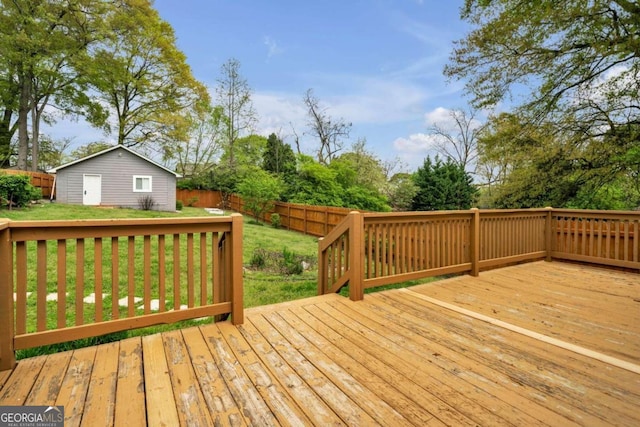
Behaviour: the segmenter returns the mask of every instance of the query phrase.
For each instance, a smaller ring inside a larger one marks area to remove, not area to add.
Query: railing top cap
[[[10,227],[15,228],[48,227],[85,227],[89,226],[98,227],[121,226],[148,226],[171,225],[176,225],[224,223],[230,223],[232,220],[232,216],[220,216],[216,217],[191,217],[169,218],[148,218],[126,219],[92,219],[70,220],[42,220],[20,221],[9,221]]]

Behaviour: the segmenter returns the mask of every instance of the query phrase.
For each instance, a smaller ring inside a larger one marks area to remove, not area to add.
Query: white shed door
[[[83,177],[83,205],[99,205],[101,202],[101,175],[84,174]]]

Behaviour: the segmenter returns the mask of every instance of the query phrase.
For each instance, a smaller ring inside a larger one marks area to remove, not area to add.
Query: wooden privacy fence
[[[83,221],[20,221],[0,220],[0,325],[0,370],[11,368],[15,363],[14,350],[68,341],[131,329],[201,317],[231,315],[233,324],[243,323],[242,238],[242,215],[235,214],[229,217]]]
[[[275,202],[274,209],[265,214],[264,220],[270,223],[272,214],[278,214],[283,228],[319,237],[327,234],[353,210],[348,208],[306,205],[281,202]],[[223,197],[219,191],[199,190],[184,190],[178,189],[176,193],[176,199],[182,201],[185,206],[223,208]],[[233,194],[228,201],[228,208],[239,213],[250,215],[251,213],[246,210],[244,202],[240,196]]]
[[[222,196],[220,191],[199,190],[176,189],[176,199],[182,202],[186,206],[206,208],[222,208]]]
[[[636,238],[640,227],[640,212],[587,211],[545,208],[526,210],[482,210],[397,213],[382,214],[353,212],[319,243],[318,255],[319,265],[318,290],[320,294],[336,292],[348,283],[351,300],[362,299],[364,289],[437,275],[467,272],[476,276],[481,269],[492,268],[518,262],[540,259],[564,259],[640,270],[640,239]]]
[[[319,206],[280,202],[275,202],[274,207],[271,211],[266,213],[264,220],[270,223],[272,214],[277,214],[280,216],[281,226],[287,229],[318,237],[324,236],[329,232],[347,216],[352,209],[339,207]],[[235,211],[245,214],[251,214],[246,210],[244,202],[240,196],[236,195],[232,195],[230,199],[230,208]]]
[[[0,173],[5,173],[11,175],[28,175],[30,178],[30,183],[35,187],[41,189],[43,198],[48,198],[52,195],[55,177],[52,175],[44,173],[9,169],[2,169]]]

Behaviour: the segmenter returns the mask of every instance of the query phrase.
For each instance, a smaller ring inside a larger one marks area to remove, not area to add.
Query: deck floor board
[[[0,405],[65,405],[66,426],[89,425],[399,425],[432,426],[455,425],[640,425],[640,374],[633,371],[640,361],[640,275],[578,264],[537,262],[482,272],[479,277],[461,276],[404,289],[367,294],[362,302],[354,302],[335,294],[245,310],[245,325],[235,326],[223,321],[89,348],[20,360],[13,372],[0,372]],[[583,352],[571,350],[542,340],[539,334],[587,349]],[[625,362],[620,366],[595,358],[595,351]]]

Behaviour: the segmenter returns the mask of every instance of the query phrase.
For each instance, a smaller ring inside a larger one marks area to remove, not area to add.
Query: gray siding
[[[176,176],[141,158],[136,156],[125,150],[117,149],[104,154],[69,166],[57,171],[56,186],[56,200],[61,203],[78,204],[83,204],[83,174],[101,174],[101,205],[135,208],[139,207],[139,199],[147,195],[151,195],[156,203],[153,209],[157,210],[174,211],[176,200]],[[133,192],[133,175],[152,176],[152,193]]]

